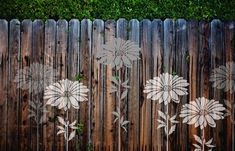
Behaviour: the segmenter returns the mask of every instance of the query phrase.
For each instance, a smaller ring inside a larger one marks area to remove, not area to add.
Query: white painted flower
[[[220,101],[210,100],[207,99],[203,97],[201,98],[197,98],[196,101],[192,101],[188,104],[183,105],[181,112],[179,116],[183,118],[183,123],[186,123],[190,125],[195,124],[195,128],[196,127],[200,126],[201,129],[205,128],[207,126],[207,122],[210,127],[216,127],[216,125],[215,120],[219,120],[224,118],[223,115],[224,115],[223,111],[225,110],[225,106],[224,108],[222,103],[221,105],[219,102]]]
[[[141,58],[139,58],[140,53],[140,49],[138,45],[133,42],[129,40],[124,40],[120,38],[114,38],[114,39],[110,41],[106,44],[102,46],[102,48],[97,54],[97,59],[99,59],[99,62],[106,65],[111,64],[112,68],[116,67],[118,71],[123,65],[124,66],[131,68],[132,64],[132,61],[134,61]]]
[[[74,109],[79,109],[79,102],[82,102],[87,100],[87,94],[85,94],[89,91],[86,86],[85,86],[77,81],[71,81],[67,79],[63,79],[47,87],[46,88],[44,94],[44,99],[48,99],[47,103],[46,104],[53,106],[58,106],[59,110],[60,109],[64,108],[65,111],[71,107],[71,104]]]
[[[225,92],[230,91],[228,92],[233,93],[235,90],[235,63],[233,62],[228,62],[227,61],[226,66],[220,66],[217,68],[213,69],[212,74],[210,76],[210,81],[214,83],[213,84],[212,86],[217,88],[218,89],[223,89]]]
[[[57,135],[62,134],[64,134],[65,141],[66,140],[70,141],[71,140],[75,137],[76,132],[76,128],[77,129],[75,125],[76,125],[77,121],[75,120],[74,122],[70,123],[69,121],[65,121],[63,118],[58,116],[57,118],[58,118],[59,123],[60,123],[64,126],[58,126],[56,127],[60,130],[57,132]],[[71,129],[71,133],[69,135],[69,129]]]
[[[171,100],[177,103],[179,103],[179,96],[187,95],[187,88],[185,88],[189,85],[186,80],[183,79],[183,77],[179,77],[178,75],[173,76],[173,75],[166,73],[164,73],[159,76],[160,77],[155,77],[152,79],[147,81],[147,83],[143,92],[146,93],[147,93],[147,99],[155,100],[159,100],[159,103],[165,102],[164,103],[166,106]]]
[[[26,90],[28,89],[30,93],[38,94],[38,93],[42,92],[45,88],[45,87],[49,85],[55,81],[57,76],[58,76],[58,72],[50,66],[37,63],[32,63],[28,68],[28,66],[18,70],[14,80],[17,84],[17,88],[21,88],[22,90]]]

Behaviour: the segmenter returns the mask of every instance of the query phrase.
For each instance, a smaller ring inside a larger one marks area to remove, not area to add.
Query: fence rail
[[[58,70],[61,79],[67,78],[73,80],[78,72],[82,74],[82,82],[89,87],[89,101],[81,103],[79,111],[73,110],[69,111],[69,119],[75,119],[84,124],[83,134],[69,142],[69,150],[88,150],[89,146],[95,151],[108,151],[117,150],[118,142],[117,128],[113,123],[114,118],[112,112],[115,108],[115,98],[109,92],[111,85],[111,77],[114,72],[111,67],[99,64],[96,58],[96,53],[101,49],[101,45],[105,43],[114,36],[132,40],[141,46],[141,59],[133,64],[132,70],[126,69],[126,75],[130,80],[129,84],[131,88],[123,105],[126,118],[130,121],[127,133],[122,133],[122,149],[130,151],[156,151],[166,150],[166,137],[162,129],[157,129],[158,125],[157,120],[159,116],[157,110],[165,107],[157,102],[148,100],[143,92],[146,81],[165,72],[180,75],[189,81],[189,95],[182,97],[178,105],[173,104],[169,105],[170,114],[179,113],[182,105],[201,96],[223,102],[224,98],[234,104],[234,94],[222,91],[212,87],[209,78],[211,70],[230,61],[235,61],[235,22],[222,22],[216,19],[211,22],[178,20],[167,19],[163,21],[158,19],[151,21],[147,19],[140,21],[135,19],[128,21],[124,19],[103,21],[98,19],[93,21],[86,19],[80,21],[75,19],[69,21],[63,20],[54,21],[50,19],[45,22],[38,20],[33,21],[29,20],[19,21],[15,19],[9,22],[0,19],[0,135],[0,151],[36,151],[38,142],[40,151],[62,151],[65,147],[63,135],[57,135],[56,119],[51,118],[48,122],[37,127],[32,119],[28,118],[30,105],[30,101],[35,98],[26,90],[19,89],[14,81],[17,71],[35,62],[52,66]],[[216,150],[231,150],[234,145],[234,125],[229,117],[216,122],[216,128],[205,127],[205,139],[208,140],[213,137],[213,142],[216,146]],[[201,130],[180,122],[177,126],[175,132],[169,136],[168,149],[174,151],[183,151],[194,150],[195,134],[200,136]],[[52,107],[50,117],[59,114],[64,114],[63,110],[59,113]],[[43,94],[38,97],[43,103]],[[178,121],[182,121],[181,117],[176,116]],[[78,147],[78,140],[81,141]]]

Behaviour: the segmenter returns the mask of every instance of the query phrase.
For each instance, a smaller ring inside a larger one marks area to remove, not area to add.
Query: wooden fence
[[[0,19],[0,144],[0,151],[36,151],[37,137],[36,125],[28,118],[29,112],[29,103],[32,98],[28,91],[19,89],[13,81],[18,70],[35,62],[52,65],[60,71],[60,78],[73,79],[78,72],[83,74],[82,82],[89,87],[89,101],[82,103],[79,111],[72,110],[69,118],[78,120],[85,125],[83,133],[80,137],[81,142],[79,148],[77,145],[78,137],[69,143],[69,151],[80,150],[85,151],[90,142],[93,151],[116,151],[118,142],[116,128],[113,124],[114,117],[111,113],[115,108],[115,101],[113,96],[109,93],[112,71],[111,67],[98,64],[96,54],[103,44],[113,36],[129,39],[139,44],[141,48],[141,59],[133,65],[132,69],[127,69],[127,75],[130,80],[130,89],[125,105],[126,118],[130,121],[127,133],[122,133],[122,149],[128,151],[156,151],[166,150],[166,137],[162,129],[157,129],[158,125],[157,121],[158,117],[157,109],[164,107],[156,101],[147,100],[143,91],[146,81],[164,72],[175,73],[187,79],[189,83],[189,95],[182,97],[178,106],[170,105],[170,113],[180,112],[182,105],[201,96],[218,100],[223,104],[223,98],[233,102],[234,94],[226,93],[212,87],[208,79],[212,69],[235,59],[235,22],[223,22],[216,19],[210,22],[178,20],[167,19],[163,21],[158,19],[151,21],[147,19],[140,21],[135,19],[128,21],[124,19],[103,21],[98,19],[93,21],[85,19],[81,21],[74,19],[69,21],[63,20],[54,21],[49,19],[45,23],[40,20],[25,20],[21,22],[17,20],[6,21]],[[206,140],[212,138],[217,150],[230,151],[235,142],[231,139],[234,135],[233,126],[230,118],[226,118],[216,122],[216,128],[206,127]],[[181,122],[177,126],[175,132],[169,136],[169,151],[185,151],[194,150],[193,143],[195,143],[193,134],[200,134],[200,130]],[[40,151],[64,151],[64,142],[63,135],[57,135],[56,121],[52,121],[39,126],[39,145]],[[183,121],[180,117],[176,116],[178,121]]]

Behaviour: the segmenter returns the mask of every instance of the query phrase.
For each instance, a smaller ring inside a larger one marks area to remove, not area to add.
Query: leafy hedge
[[[27,18],[34,19],[38,18],[43,19],[53,18],[54,19],[69,19],[76,18],[80,19],[87,18],[93,19],[98,18],[105,19],[103,20],[110,19],[124,18],[128,19],[135,18],[140,20],[144,18],[152,19],[157,18],[165,19],[166,18],[183,18],[188,19],[209,20],[214,18],[218,18],[224,20],[235,20],[235,0],[0,0],[0,18],[9,19],[17,18],[18,19],[25,19]]]

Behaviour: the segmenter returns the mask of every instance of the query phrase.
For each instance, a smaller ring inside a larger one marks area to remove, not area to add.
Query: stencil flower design
[[[196,148],[195,149],[194,151],[204,151],[206,146],[209,150],[207,151],[212,151],[212,148],[216,147],[214,146],[216,145],[211,145],[211,144],[213,140],[213,139],[212,137],[209,141],[205,142],[207,141],[204,139],[202,139],[196,135],[194,135],[194,137],[197,142],[198,143],[200,144],[194,144],[192,145]]]
[[[107,65],[107,64],[111,64],[112,68],[116,67],[117,71],[118,70],[124,66],[131,68],[132,62],[138,59],[140,59],[139,57],[140,49],[138,45],[133,42],[129,40],[124,40],[120,38],[113,38],[115,39],[108,42],[108,43],[102,46],[102,50],[97,53],[97,59],[98,59],[100,63]]]
[[[225,110],[225,106],[224,108],[222,103],[221,105],[219,102],[220,101],[210,100],[207,99],[203,97],[201,98],[197,98],[196,101],[193,101],[188,104],[183,105],[181,112],[179,116],[184,118],[182,123],[186,123],[190,125],[193,124],[195,124],[195,128],[196,127],[200,126],[201,129],[205,128],[207,126],[207,122],[211,127],[216,127],[216,125],[215,120],[219,120],[224,118],[223,116],[223,112],[221,112]]]
[[[47,113],[50,111],[47,111],[45,104],[44,106],[42,102],[38,102],[30,101],[30,102],[29,106],[30,104],[29,113],[28,118],[33,118],[36,123],[39,124],[45,123],[47,120],[46,112]]]
[[[74,122],[70,123],[69,121],[65,121],[63,118],[58,116],[57,118],[58,118],[59,123],[63,125],[64,126],[58,126],[56,127],[60,130],[57,132],[57,135],[61,134],[65,134],[64,135],[65,140],[69,141],[73,139],[75,136],[77,127],[75,126],[77,122],[76,119]],[[71,132],[69,136],[68,134],[70,128],[72,132]]]
[[[213,84],[212,86],[217,88],[218,89],[224,89],[225,92],[230,91],[228,92],[233,93],[235,90],[235,63],[233,62],[228,62],[227,61],[226,66],[220,66],[217,68],[213,69],[212,73],[210,77],[210,81],[214,83]]]
[[[20,89],[25,90],[29,89],[29,92],[32,93],[37,94],[43,91],[45,87],[52,83],[55,81],[57,76],[58,76],[58,72],[50,66],[37,63],[32,63],[28,68],[28,66],[18,70],[14,80],[17,84],[17,88],[22,88]]]
[[[155,77],[152,79],[147,81],[147,83],[143,92],[146,93],[147,93],[147,99],[155,100],[159,100],[159,103],[165,102],[164,103],[166,106],[172,100],[177,103],[179,103],[179,96],[185,95],[189,94],[187,92],[187,88],[185,88],[189,85],[186,80],[182,79],[184,78],[177,75],[174,76],[168,73],[164,73],[159,76],[160,77]]]
[[[65,108],[64,109],[66,112],[68,108],[69,110],[71,106],[76,109],[79,109],[79,102],[82,102],[87,100],[87,94],[85,94],[89,91],[86,86],[85,86],[77,81],[74,81],[74,82],[67,79],[63,79],[47,87],[46,88],[44,94],[44,99],[48,99],[47,103],[46,104],[53,106],[58,106],[59,109]]]

